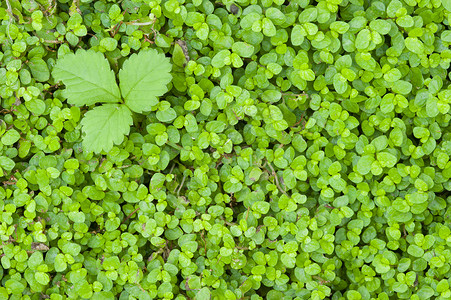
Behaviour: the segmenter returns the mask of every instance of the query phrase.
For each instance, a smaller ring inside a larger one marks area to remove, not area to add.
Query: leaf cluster
[[[121,84],[117,85],[115,76],[109,65],[108,61],[98,52],[80,50],[73,54],[67,54],[58,60],[52,71],[53,77],[58,81],[62,81],[67,87],[64,94],[69,104],[80,106],[89,106],[99,103],[106,103],[87,112],[81,122],[85,136],[83,142],[84,150],[98,152],[111,150],[114,144],[121,144],[125,137],[130,131],[130,127],[133,123],[132,112],[139,113],[147,112],[159,103],[157,97],[163,95],[167,90],[167,85],[171,79],[170,71],[171,67],[169,60],[155,50],[144,51],[133,55],[123,65],[118,75]]]

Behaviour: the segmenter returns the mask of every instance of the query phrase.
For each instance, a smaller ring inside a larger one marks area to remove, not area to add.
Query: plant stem
[[[271,164],[270,164],[268,160],[267,163],[270,168],[272,172],[272,174],[275,178],[275,181],[276,185],[281,192],[288,197],[289,197],[287,193],[281,188],[278,177],[274,169]]]
[[[125,218],[121,223],[122,224],[126,222],[131,216],[137,212],[140,208],[139,207],[136,209]]]

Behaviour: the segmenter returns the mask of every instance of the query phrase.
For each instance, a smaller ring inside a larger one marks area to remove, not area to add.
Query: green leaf
[[[62,272],[67,268],[67,264],[66,262],[63,254],[58,254],[55,259],[54,267],[56,272]]]
[[[222,50],[218,52],[213,57],[211,61],[211,65],[216,68],[221,68],[226,65],[226,61],[227,59],[230,60],[230,56],[231,52],[228,50]]]
[[[366,49],[369,45],[371,41],[371,33],[368,29],[364,29],[358,33],[355,41],[355,45],[357,49],[362,50]]]
[[[82,212],[69,212],[68,216],[70,220],[76,223],[83,223],[85,220],[85,214]]]
[[[33,270],[35,270],[43,261],[43,256],[41,252],[37,251],[30,255],[27,262],[28,263],[28,267]]]
[[[294,268],[296,263],[296,258],[286,253],[282,253],[281,258],[280,258],[282,263],[288,268]]]
[[[403,139],[404,139],[402,130],[398,128],[394,128],[390,133],[389,138],[390,136],[390,140],[394,143],[394,145],[399,147],[400,146],[402,145]]]
[[[359,160],[357,164],[357,170],[360,174],[364,175],[368,174],[371,170],[371,166],[375,159],[372,156],[368,155],[363,155]]]
[[[353,290],[349,290],[346,295],[346,299],[351,300],[358,300],[362,299],[362,298],[361,294],[357,291]]]
[[[405,213],[410,211],[410,207],[406,201],[402,199],[396,199],[392,204],[393,208],[394,208],[398,211],[402,213]]]
[[[25,288],[25,285],[21,282],[14,279],[10,279],[5,282],[5,287],[10,290],[11,290],[12,294],[17,295],[22,295],[23,292]]]
[[[103,268],[106,270],[115,270],[119,268],[120,266],[120,262],[118,257],[117,256],[114,256],[106,258],[105,259],[103,263]]]
[[[258,181],[263,172],[262,171],[261,169],[257,167],[253,167],[251,171],[249,173],[249,179],[253,182],[254,182]]]
[[[168,108],[168,109],[160,111],[157,111],[156,116],[158,120],[165,123],[169,123],[174,120],[177,116],[177,115],[176,111],[172,108]]]
[[[284,13],[278,9],[273,7],[271,7],[267,9],[265,13],[268,18],[276,25],[281,25],[286,21],[286,17]]]
[[[244,42],[235,42],[232,46],[232,50],[235,54],[236,53],[242,57],[251,57],[254,52],[254,46]]]
[[[35,274],[35,278],[37,282],[43,285],[47,285],[49,283],[50,279],[49,275],[43,272],[36,272]]]
[[[130,127],[133,123],[132,114],[128,107],[124,105],[112,104],[104,104],[106,105],[99,106],[87,112],[81,122],[83,131],[86,135],[83,140],[83,146],[88,152],[92,151],[99,154],[102,150],[108,152],[115,145],[122,143],[125,135],[129,133]]]
[[[423,44],[418,38],[414,37],[407,37],[405,41],[406,48],[410,51],[416,54],[421,55],[423,54],[425,49]]]
[[[441,2],[443,6],[447,11],[451,12],[451,0],[441,0]]]
[[[105,50],[110,51],[112,51],[116,49],[118,43],[117,40],[110,37],[105,37],[107,38],[103,38],[100,42],[100,46],[102,46]]]
[[[266,18],[263,18],[262,23],[263,34],[269,37],[275,36],[276,34],[276,29],[273,23],[270,19]]]
[[[58,60],[52,72],[53,77],[58,81],[62,81],[66,86],[65,95],[68,99],[68,103],[78,106],[90,105],[102,102],[108,102],[112,103],[120,101],[120,92],[116,82],[115,76],[103,54],[91,50],[87,51],[79,50],[74,54],[67,54]]]
[[[133,54],[129,59],[125,61],[119,73],[120,86],[121,92],[127,106],[133,111],[139,113],[150,111],[152,107],[158,103],[157,97],[161,96],[168,91],[167,84],[172,80],[171,70],[172,66],[164,54],[158,53],[157,50],[151,50],[143,51],[137,54]]]
[[[395,156],[390,153],[386,152],[381,152],[376,154],[377,158],[377,159],[380,163],[382,167],[392,167],[396,164],[397,160]]]
[[[298,46],[301,45],[304,40],[303,29],[300,25],[295,25],[292,30],[291,33],[291,41],[294,46]]]
[[[225,129],[226,125],[224,122],[218,121],[211,121],[206,124],[206,130],[210,132],[219,133],[223,131]]]
[[[441,37],[439,37],[443,40],[442,41],[449,43],[451,43],[451,30],[445,30],[444,32],[443,30]]]
[[[15,162],[11,159],[5,156],[0,156],[0,167],[4,169],[5,170],[10,171],[14,168],[15,164]]]
[[[172,57],[174,64],[180,67],[183,67],[186,63],[187,62],[186,57],[181,46],[177,43],[174,46]]]
[[[431,298],[434,294],[434,289],[429,286],[425,285],[416,292],[416,295],[418,295],[419,299],[427,299]]]
[[[46,63],[42,58],[36,57],[32,57],[29,61],[28,65],[32,74],[33,78],[37,81],[43,82],[48,81],[50,77],[50,73],[48,67]]]
[[[392,90],[396,93],[403,94],[401,95],[406,95],[410,93],[412,89],[412,84],[409,82],[402,80],[398,80],[394,85],[392,88]]]
[[[270,204],[268,202],[262,201],[256,201],[252,206],[252,208],[256,211],[261,214],[266,214],[268,213],[270,208]]]
[[[340,74],[338,73],[334,75],[333,80],[333,85],[337,93],[341,94],[345,93],[348,87],[347,80]]]
[[[388,34],[391,28],[391,25],[386,20],[378,19],[377,19],[370,22],[370,28],[375,31],[376,31],[380,34],[384,35]]]
[[[415,257],[422,257],[424,253],[424,250],[420,247],[416,245],[410,245],[407,250],[408,251],[406,252]]]
[[[384,79],[389,82],[395,82],[400,79],[401,79],[402,75],[400,71],[398,69],[394,68],[395,69],[392,69],[385,74],[384,75]]]
[[[2,144],[7,145],[12,145],[17,142],[20,138],[20,134],[14,129],[9,129],[1,138],[1,140]]]

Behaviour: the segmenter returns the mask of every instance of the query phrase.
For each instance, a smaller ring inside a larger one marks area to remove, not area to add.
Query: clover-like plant
[[[81,122],[82,130],[85,135],[83,139],[83,149],[99,153],[103,150],[108,151],[116,144],[122,143],[125,135],[129,133],[130,127],[133,123],[132,113],[142,113],[150,111],[158,102],[158,98],[168,91],[167,84],[171,81],[172,77],[170,72],[172,67],[170,60],[156,50],[152,49],[143,51],[138,54],[133,54],[123,65],[118,74],[119,80],[119,87],[116,82],[116,78],[106,58],[100,52],[79,50],[74,54],[67,54],[58,60],[52,72],[53,77],[58,81],[62,81],[66,86],[65,95],[69,104],[77,106],[89,106],[101,103],[102,105],[94,107],[86,113]]]

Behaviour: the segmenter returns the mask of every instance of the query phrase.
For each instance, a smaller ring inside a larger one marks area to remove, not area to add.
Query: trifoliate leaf
[[[62,81],[66,86],[65,94],[68,99],[68,103],[78,106],[90,105],[102,102],[110,102],[114,103],[120,101],[120,92],[116,82],[115,76],[103,54],[97,52],[80,50],[75,54],[67,54],[63,57],[59,59],[54,67],[52,74],[57,81]]]
[[[118,144],[122,143],[124,136],[129,133],[130,127],[133,123],[132,114],[128,107],[124,105],[114,104],[104,104],[106,105],[99,106],[87,112],[81,122],[83,131],[86,135],[83,140],[83,147],[88,151],[99,153],[103,150],[107,152],[113,147],[113,144]]]
[[[126,105],[133,111],[139,113],[150,111],[151,107],[158,103],[157,97],[161,96],[168,90],[167,85],[172,79],[170,72],[172,67],[169,61],[165,56],[152,49],[153,50],[144,51],[133,55],[124,63],[122,68],[119,72],[120,88]]]

